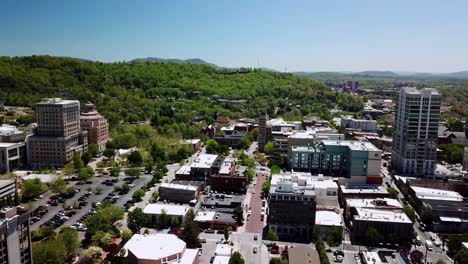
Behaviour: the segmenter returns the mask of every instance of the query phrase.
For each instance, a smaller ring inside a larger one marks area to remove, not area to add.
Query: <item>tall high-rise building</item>
[[[32,248],[29,216],[29,212],[22,211],[18,208],[14,207],[5,207],[0,210],[0,264],[32,264]]]
[[[80,103],[76,100],[63,100],[59,98],[48,98],[43,100],[36,105],[37,117],[37,134],[28,138],[28,159],[30,164],[34,166],[52,165],[61,166],[72,159],[74,153],[78,152],[82,153],[86,149],[88,140],[86,131],[82,131],[80,125]]]
[[[88,132],[88,144],[96,144],[99,150],[100,151],[104,151],[106,147],[106,144],[109,139],[109,135],[108,124],[107,120],[97,111],[94,104],[88,103],[85,107],[85,111],[81,113],[80,117],[81,127],[84,130]]]
[[[396,107],[395,124],[395,130],[393,140],[392,164],[396,174],[420,177],[434,176],[436,164],[436,156],[438,132],[438,127],[440,116],[441,96],[436,89],[431,88],[427,88],[419,90],[414,87],[405,87],[400,90],[398,102]]]
[[[258,143],[258,147],[259,151],[264,151],[264,148],[267,142],[267,130],[268,114],[265,112],[261,112],[259,118],[259,126]]]

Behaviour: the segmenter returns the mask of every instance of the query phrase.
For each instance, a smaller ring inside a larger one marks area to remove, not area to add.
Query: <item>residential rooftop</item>
[[[354,219],[357,220],[369,221],[384,222],[410,223],[412,222],[405,213],[401,210],[388,210],[374,209],[360,208],[356,208],[357,214],[358,215],[354,215]]]
[[[153,204],[148,204],[142,211],[146,214],[150,214],[157,215],[161,213],[161,210],[165,210],[167,214],[167,215],[176,216],[185,216],[188,211],[191,207],[182,205],[166,204],[160,203],[155,203]]]
[[[331,177],[324,176],[320,174],[316,176],[312,176],[310,173],[298,172],[284,172],[286,173],[273,174],[271,178],[271,186],[275,186],[281,183],[286,182],[291,182],[294,187],[313,190],[316,189],[333,189],[337,190],[338,186],[336,182],[335,183]]]
[[[379,149],[371,143],[369,142],[355,141],[341,140],[335,141],[337,140],[323,140],[323,144],[326,146],[348,146],[351,150],[358,151],[382,151]]]

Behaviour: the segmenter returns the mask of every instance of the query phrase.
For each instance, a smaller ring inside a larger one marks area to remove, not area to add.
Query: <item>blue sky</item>
[[[19,56],[37,54],[77,57],[108,62],[144,57],[179,58],[200,58],[221,66],[237,67],[241,66],[254,67],[258,66],[290,71],[340,71],[385,70],[429,72],[444,72],[468,70],[468,1],[455,0],[447,1],[416,0],[406,1],[347,0],[339,1],[273,1],[216,0],[210,1],[116,0],[78,1],[56,0],[31,1],[1,0],[0,5],[0,56]]]

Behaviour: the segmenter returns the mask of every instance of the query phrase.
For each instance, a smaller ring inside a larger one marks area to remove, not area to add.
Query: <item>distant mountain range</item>
[[[326,76],[333,77],[365,77],[388,78],[403,78],[426,79],[468,79],[468,71],[464,71],[449,73],[432,73],[410,72],[404,72],[382,71],[363,71],[361,72],[306,72],[295,72],[295,74],[303,76],[316,77],[322,77]]]
[[[179,63],[198,64],[204,64],[212,66],[218,68],[218,66],[214,64],[210,63],[198,58],[193,58],[184,60],[182,59],[165,59],[154,57],[149,57],[145,58],[138,58],[131,61],[129,62],[158,62],[175,63]]]
[[[468,79],[468,71],[464,71],[449,73],[435,73],[413,72],[382,71],[369,70],[369,71],[354,72],[350,71],[336,72],[291,72],[294,74],[302,76],[317,77],[329,76],[342,77],[358,77],[360,76],[365,77],[388,78],[404,78],[427,79]],[[202,64],[208,65],[212,66],[216,68],[226,68],[197,58],[185,59],[165,59],[154,57],[149,57],[145,58],[138,58],[129,62],[162,62],[179,63]],[[278,72],[277,70],[266,68],[259,68],[265,71]]]

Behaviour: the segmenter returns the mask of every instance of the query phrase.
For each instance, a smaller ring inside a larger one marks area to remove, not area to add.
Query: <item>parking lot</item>
[[[85,231],[86,227],[81,224],[86,219],[95,212],[93,205],[99,206],[104,201],[120,206],[124,206],[131,198],[134,192],[142,188],[145,184],[151,180],[151,175],[146,175],[142,174],[140,177],[133,180],[126,176],[122,176],[118,178],[107,176],[95,177],[86,183],[82,184],[78,182],[70,182],[69,185],[74,187],[77,191],[73,196],[68,199],[57,195],[46,195],[35,204],[47,209],[47,213],[43,213],[32,217],[31,229],[35,230],[44,225],[50,225],[57,229],[64,225],[73,226],[79,231]],[[129,191],[114,191],[114,186],[121,186],[126,183],[129,187]],[[96,186],[102,189],[101,194],[96,194]],[[75,210],[73,207],[74,204],[78,206]],[[64,208],[63,201],[68,207]]]

